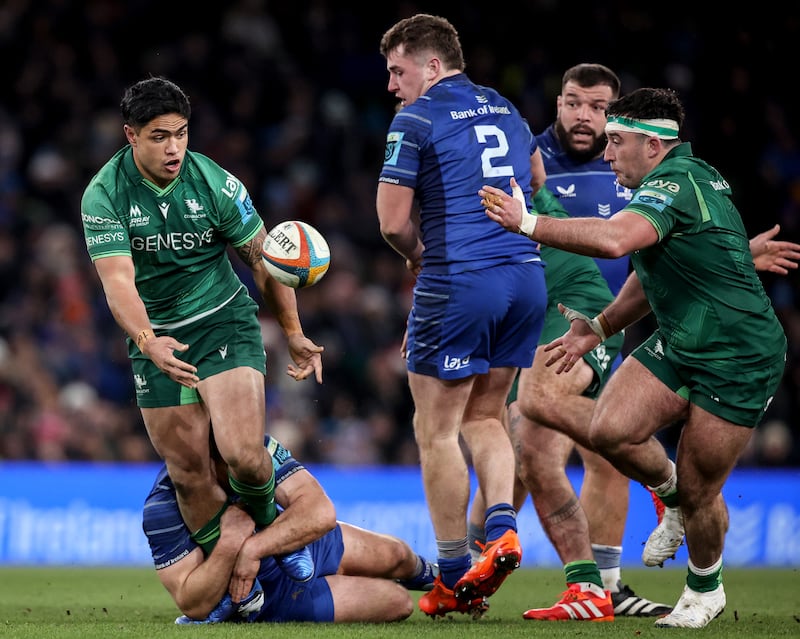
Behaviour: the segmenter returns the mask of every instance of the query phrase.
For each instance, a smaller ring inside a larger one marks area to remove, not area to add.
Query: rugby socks
[[[601,591],[596,594],[602,596],[604,588],[603,583],[597,563],[591,559],[571,562],[565,564],[564,569],[567,584],[590,584],[596,586]]]
[[[210,554],[220,537],[220,519],[230,503],[226,501],[218,512],[212,517],[213,518],[198,530],[190,535],[191,539],[201,547],[206,557]]]
[[[708,568],[697,568],[692,562],[690,558],[688,562],[688,572],[686,582],[687,586],[692,590],[698,592],[709,592],[717,589],[722,582],[722,557]]]
[[[441,580],[447,588],[452,589],[457,581],[467,572],[471,566],[471,559],[468,550],[467,537],[457,540],[436,540],[438,555],[438,562]]]
[[[271,475],[267,483],[261,486],[255,486],[243,483],[234,478],[229,472],[228,476],[230,485],[233,491],[240,497],[248,512],[252,517],[257,527],[262,528],[272,523],[278,514],[274,498],[275,484],[274,469],[270,463]]]
[[[486,543],[485,526],[469,522],[468,526],[468,544],[470,552],[479,555],[481,554]]]
[[[670,460],[671,468],[671,473],[669,478],[665,482],[654,487],[648,486],[662,501],[666,507],[673,508],[677,508],[679,504],[678,500],[677,479],[675,463]]]
[[[618,592],[618,583],[621,579],[621,561],[622,547],[597,544],[592,544],[592,549],[594,557],[602,579],[603,587],[612,592]]]
[[[505,503],[499,503],[486,510],[485,525],[485,538],[487,542],[491,542],[500,538],[506,531],[510,529],[517,533],[516,520],[516,511],[511,504]]]

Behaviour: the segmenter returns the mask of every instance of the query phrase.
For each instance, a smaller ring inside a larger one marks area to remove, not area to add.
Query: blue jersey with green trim
[[[632,190],[619,185],[609,164],[602,157],[593,159],[587,162],[578,162],[570,157],[561,146],[552,124],[536,138],[540,148],[547,176],[546,184],[572,217],[593,217],[608,218],[623,208],[631,200]],[[629,256],[613,259],[595,258],[603,276],[615,296],[629,274]]]

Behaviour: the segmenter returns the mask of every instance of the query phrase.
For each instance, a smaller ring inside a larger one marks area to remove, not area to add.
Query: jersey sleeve
[[[81,201],[81,215],[84,234],[87,250],[92,261],[105,257],[122,255],[131,257],[130,239],[127,227],[113,207],[110,197],[96,177],[86,188]]]
[[[416,104],[404,109],[395,115],[387,134],[383,165],[378,181],[416,189],[420,162],[420,150],[429,134],[431,122],[429,118],[420,116],[417,112]]]
[[[164,467],[161,471],[152,489],[145,502],[143,513],[142,527],[148,542],[156,570],[172,565],[187,556],[198,545],[190,538],[190,533],[181,516],[174,489]]]

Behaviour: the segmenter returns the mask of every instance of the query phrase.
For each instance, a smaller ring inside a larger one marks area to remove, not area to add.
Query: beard
[[[604,151],[607,141],[605,134],[598,136],[593,136],[593,142],[589,147],[583,148],[575,148],[572,143],[570,133],[566,130],[561,122],[557,120],[554,125],[554,130],[561,146],[567,156],[576,163],[586,163],[602,155]]]

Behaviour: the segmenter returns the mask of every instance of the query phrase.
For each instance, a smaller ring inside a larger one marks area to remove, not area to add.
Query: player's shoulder
[[[130,146],[126,145],[117,151],[89,180],[82,195],[82,205],[91,204],[107,201],[117,193],[124,190],[133,183],[126,164],[134,162],[130,156],[132,152]]]
[[[213,159],[201,152],[187,150],[184,157],[184,164],[187,174],[191,176],[223,176],[228,173],[224,168]]]
[[[215,194],[215,199],[234,199],[239,198],[240,194],[246,194],[247,189],[239,178],[210,157],[200,152],[187,150],[184,160],[183,179],[196,183],[205,183],[211,193]]]

